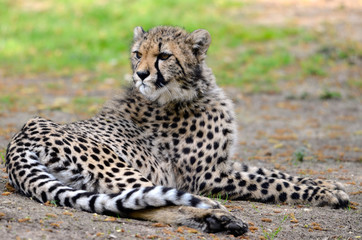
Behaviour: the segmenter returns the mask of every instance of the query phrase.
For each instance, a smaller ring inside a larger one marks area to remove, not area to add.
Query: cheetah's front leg
[[[287,179],[271,177],[256,173],[243,172],[239,172],[231,170],[227,171],[217,170],[213,174],[207,173],[203,173],[194,187],[198,194],[213,195],[220,194],[223,196],[233,200],[252,200],[264,202],[275,203],[308,204],[319,206],[329,205],[334,208],[343,208],[348,206],[349,201],[349,197],[343,190],[333,190],[322,187],[303,184],[297,184],[292,182]]]

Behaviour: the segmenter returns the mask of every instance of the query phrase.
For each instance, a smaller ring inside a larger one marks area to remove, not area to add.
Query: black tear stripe
[[[184,69],[180,63],[177,57],[175,57],[176,61],[176,63],[181,69],[184,76],[186,77],[186,73],[185,73]]]
[[[155,63],[155,67],[157,71],[157,79],[155,83],[156,87],[159,88],[160,88],[166,85],[167,83],[164,78],[162,74],[159,69],[158,62],[159,64],[159,59],[158,57]]]

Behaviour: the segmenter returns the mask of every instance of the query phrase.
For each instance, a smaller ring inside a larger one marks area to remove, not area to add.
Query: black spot
[[[131,183],[136,182],[136,179],[132,178],[128,178],[130,179],[127,179],[127,183]]]
[[[231,184],[230,184],[225,187],[225,191],[230,192],[235,190],[236,189],[235,185]]]
[[[201,191],[205,188],[206,184],[205,182],[202,182],[199,187],[199,191]]]
[[[191,125],[190,127],[190,131],[192,131],[192,132],[196,130],[196,125]]]
[[[265,183],[261,184],[261,187],[265,189],[269,188],[269,183],[267,182],[263,182]]]
[[[197,137],[200,138],[204,137],[203,136],[203,132],[202,131],[198,131],[197,133]]]
[[[279,199],[281,202],[285,202],[287,199],[287,194],[284,192],[283,192],[279,195]]]
[[[193,165],[196,161],[196,159],[193,155],[190,159],[190,164]]]
[[[189,154],[190,152],[190,148],[183,148],[183,153],[185,154]]]
[[[232,133],[232,131],[228,129],[223,129],[222,132],[225,137],[228,133]]]
[[[208,172],[205,174],[205,178],[206,180],[211,179],[212,175],[212,174]]]
[[[99,157],[93,154],[91,154],[91,156],[95,161],[99,162],[101,160],[98,158]]]
[[[109,149],[104,147],[103,149],[102,147],[103,152],[106,154],[110,154],[110,150]]]
[[[294,199],[299,199],[300,197],[300,195],[298,193],[294,192],[293,194],[292,192],[291,198]]]
[[[207,134],[207,138],[211,140],[212,138],[213,140],[213,133],[212,132],[208,132]]]
[[[24,176],[25,174],[25,170],[22,170],[18,173],[20,177]]]
[[[71,152],[70,148],[66,147],[65,146],[64,151],[65,153],[70,154],[71,154]]]
[[[83,149],[85,151],[89,150],[88,149],[85,145],[81,144],[79,144],[79,147]]]
[[[294,186],[294,188],[296,191],[300,191],[301,188],[297,186]]]
[[[243,167],[243,171],[246,172],[248,172],[249,168],[247,164],[246,166],[244,163]]]
[[[257,189],[257,185],[255,184],[251,184],[246,188],[250,191],[256,191]]]
[[[185,134],[186,133],[186,129],[184,128],[180,128],[179,131],[180,134]]]
[[[63,141],[59,140],[55,140],[55,144],[60,145],[64,145]]]
[[[281,191],[282,189],[282,185],[281,184],[277,184],[276,189],[277,191]]]
[[[134,175],[134,172],[128,171],[127,170],[124,174],[125,176],[129,176]]]
[[[81,151],[81,150],[78,146],[74,146],[73,148],[76,152],[80,153]]]
[[[175,146],[179,144],[179,140],[175,138],[173,139],[173,143]]]
[[[241,180],[238,184],[238,186],[242,187],[246,186],[246,181],[245,180]]]
[[[93,147],[92,149],[95,154],[99,154],[100,152],[98,148]]]
[[[265,175],[264,170],[263,172],[262,168],[259,168],[257,172],[257,174],[264,175]]]
[[[186,143],[191,144],[193,143],[193,138],[191,137],[187,137],[186,139]]]
[[[140,160],[136,160],[136,163],[139,168],[143,166],[142,162]],[[119,164],[118,162],[117,164]]]
[[[115,164],[117,165],[116,166],[120,168],[126,167],[125,166],[123,163],[119,162]]]

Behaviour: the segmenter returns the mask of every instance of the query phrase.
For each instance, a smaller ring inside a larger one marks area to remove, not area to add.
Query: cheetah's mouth
[[[151,86],[149,82],[148,82],[137,80],[135,83],[135,87],[138,89],[141,94],[148,98],[152,100],[155,92],[155,88]]]
[[[138,88],[141,93],[146,96],[147,96],[151,95],[152,91],[151,88],[147,85],[143,83],[141,83],[141,84]]]

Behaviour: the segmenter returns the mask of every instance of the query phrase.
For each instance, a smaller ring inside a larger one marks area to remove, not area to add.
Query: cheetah
[[[208,232],[225,232],[237,236],[245,233],[249,228],[242,220],[234,216],[219,203],[203,196],[218,195],[233,200],[249,200],[270,203],[307,204],[317,206],[327,205],[333,208],[345,208],[350,201],[341,183],[336,182],[291,176],[280,171],[250,166],[230,160],[232,146],[236,140],[236,126],[232,102],[217,85],[212,71],[206,64],[206,54],[212,38],[207,30],[199,29],[190,33],[179,27],[158,26],[145,32],[140,26],[135,28],[131,50],[132,80],[126,92],[113,98],[92,118],[62,125],[40,117],[30,119],[12,139],[7,148],[6,165],[10,183],[18,192],[39,202],[55,201],[59,205],[96,213],[190,226]]]

